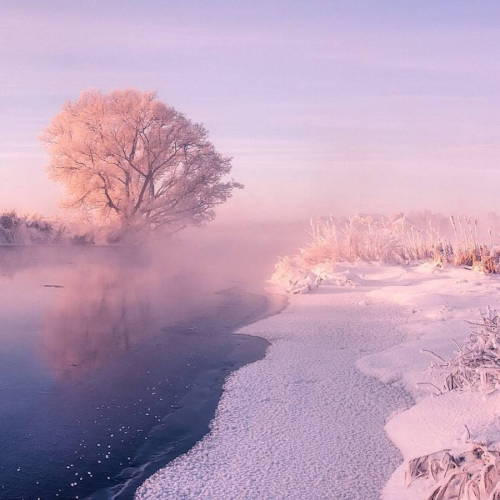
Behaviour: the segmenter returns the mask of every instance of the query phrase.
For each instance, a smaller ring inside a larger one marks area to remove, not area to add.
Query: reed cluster
[[[488,273],[500,273],[500,247],[495,246],[495,227],[481,228],[478,219],[465,216],[455,216],[447,217],[437,214],[422,213],[413,215],[397,214],[392,216],[378,215],[358,215],[347,217],[324,217],[310,221],[310,241],[295,255],[279,259],[271,281],[287,291],[294,293],[310,290],[326,279],[337,263],[372,262],[406,265],[428,261],[439,267],[449,265],[466,267]]]
[[[456,343],[457,349],[452,358],[447,360],[436,354],[432,353],[436,360],[431,367],[443,378],[442,387],[435,386],[439,393],[457,390],[462,391],[471,391],[492,392],[500,387],[500,319],[496,310],[489,307],[479,322],[469,322],[474,329],[465,343],[461,344]]]

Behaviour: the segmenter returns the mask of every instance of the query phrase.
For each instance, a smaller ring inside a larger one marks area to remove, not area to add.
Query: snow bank
[[[356,369],[355,362],[363,353],[371,353],[400,341],[399,323],[406,321],[406,313],[397,306],[383,304],[368,306],[365,293],[373,288],[371,282],[358,276],[356,287],[332,284],[325,285],[310,294],[292,297],[290,306],[281,314],[244,328],[242,332],[267,338],[272,344],[265,358],[238,371],[229,378],[209,435],[185,455],[180,457],[146,481],[136,494],[138,499],[296,499],[329,498],[351,500],[366,500],[379,498],[380,491],[391,473],[401,461],[401,456],[386,437],[383,427],[388,415],[411,402],[401,388],[383,384]],[[356,278],[347,270],[345,276]]]
[[[471,332],[465,320],[477,319],[481,308],[495,304],[500,284],[496,278],[457,268],[441,270],[429,264],[413,267],[358,264],[336,269],[337,276],[309,294],[294,296],[288,309],[279,315],[245,327],[243,333],[266,337],[272,344],[265,359],[247,366],[230,376],[209,434],[190,451],[147,480],[137,493],[137,499],[187,498],[224,499],[379,499],[381,490],[385,500],[423,499],[430,489],[428,483],[416,481],[409,489],[403,484],[407,460],[446,448],[462,452],[470,440],[494,444],[500,439],[500,394],[450,392],[438,397],[432,396],[436,374],[429,369],[433,356],[427,349],[448,358],[456,348],[452,340],[461,341]]]
[[[368,293],[372,300],[385,303],[392,301],[412,310],[412,315],[404,327],[406,334],[405,342],[380,353],[373,354],[357,361],[361,370],[386,382],[401,382],[416,400],[416,405],[392,418],[386,425],[388,435],[401,451],[406,460],[395,472],[385,487],[383,495],[384,500],[416,500],[428,497],[435,485],[426,481],[415,481],[409,489],[405,485],[405,475],[408,460],[448,448],[457,454],[469,449],[472,443],[483,443],[493,449],[499,449],[500,437],[500,395],[498,391],[488,395],[480,392],[447,392],[438,396],[433,395],[443,384],[443,380],[430,366],[435,359],[433,352],[447,359],[457,350],[455,342],[461,343],[470,335],[471,327],[465,320],[480,320],[480,311],[497,302],[500,283],[496,277],[481,275],[465,269],[434,270],[423,266],[407,271],[405,279]]]

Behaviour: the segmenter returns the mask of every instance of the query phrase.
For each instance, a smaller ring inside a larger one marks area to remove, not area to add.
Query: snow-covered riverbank
[[[384,266],[360,266],[346,270],[334,284],[326,285],[310,294],[293,297],[290,306],[283,313],[244,328],[241,333],[263,336],[272,343],[265,359],[244,367],[229,378],[210,434],[185,455],[181,456],[151,478],[138,490],[137,498],[276,499],[378,499],[383,489],[386,500],[423,498],[423,489],[403,486],[403,458],[391,439],[407,459],[454,445],[463,437],[465,423],[477,438],[489,433],[500,399],[496,396],[450,393],[438,398],[431,396],[429,389],[416,383],[426,381],[431,358],[420,350],[424,347],[448,356],[454,349],[453,338],[459,341],[470,332],[464,320],[477,318],[479,308],[495,303],[500,283],[494,278],[463,270],[440,271],[427,266],[408,268]],[[491,404],[492,409],[485,412],[478,409]],[[417,400],[416,407],[408,391]]]
[[[488,306],[498,306],[500,295],[500,280],[494,275],[485,275],[465,269],[450,268],[445,270],[434,269],[430,266],[424,265],[406,270],[404,279],[368,293],[368,300],[376,304],[394,302],[411,311],[411,320],[403,326],[406,333],[406,341],[389,349],[363,358],[357,364],[363,372],[377,377],[382,381],[402,384],[414,397],[417,405],[395,416],[385,425],[388,435],[401,451],[406,461],[392,475],[383,492],[383,500],[416,500],[427,499],[436,486],[434,481],[416,480],[410,488],[404,486],[408,460],[441,451],[446,449],[456,456],[471,450],[474,444],[481,443],[491,450],[500,449],[500,395],[498,390],[489,394],[476,391],[446,391],[438,396],[434,395],[444,387],[444,373],[430,367],[433,362],[441,364],[434,354],[449,360],[457,350],[457,345],[461,345],[467,340],[474,329],[468,322],[478,322]],[[483,492],[479,498],[491,498]]]
[[[402,458],[386,437],[383,428],[385,420],[389,414],[411,402],[401,389],[383,384],[360,373],[354,364],[360,356],[388,347],[402,340],[399,324],[407,322],[407,314],[397,305],[368,306],[364,302],[367,292],[374,289],[372,282],[360,282],[357,287],[325,286],[312,294],[293,297],[291,305],[281,314],[244,328],[241,333],[263,336],[272,343],[265,358],[238,371],[229,378],[210,434],[186,455],[182,456],[150,479],[138,492],[138,498],[246,498],[311,498],[362,499],[377,498],[380,490]]]

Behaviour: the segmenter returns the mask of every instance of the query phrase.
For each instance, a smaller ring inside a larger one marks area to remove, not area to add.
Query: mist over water
[[[267,343],[260,339],[231,334],[237,327],[270,313],[270,303],[263,291],[277,256],[291,251],[304,240],[304,225],[258,225],[247,227],[219,227],[191,230],[166,241],[156,241],[143,248],[96,247],[84,248],[0,248],[0,336],[0,372],[2,403],[0,410],[0,437],[4,453],[0,467],[0,497],[80,498],[94,493],[95,498],[130,498],[134,487],[167,461],[188,449],[206,432],[228,372],[263,356]]]

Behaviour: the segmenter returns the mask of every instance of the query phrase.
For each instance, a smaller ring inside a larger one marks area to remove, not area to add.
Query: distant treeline
[[[94,244],[94,239],[93,235],[88,233],[78,234],[71,230],[63,224],[55,220],[50,220],[37,215],[32,215],[22,216],[13,211],[6,212],[0,212],[0,245],[36,245],[59,244],[77,244],[90,245]]]

